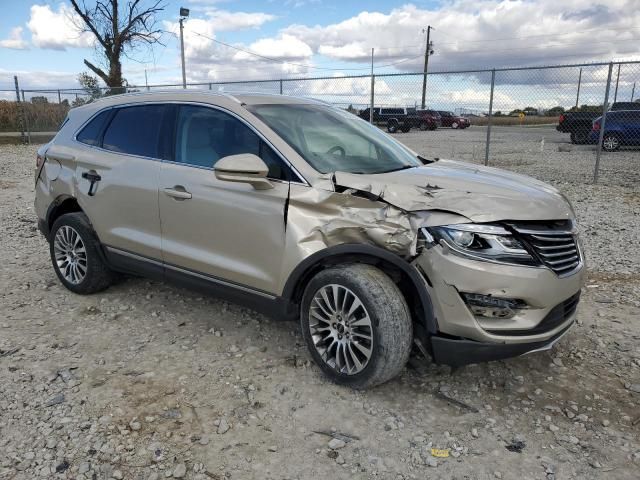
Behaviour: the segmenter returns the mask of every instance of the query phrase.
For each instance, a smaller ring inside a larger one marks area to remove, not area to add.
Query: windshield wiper
[[[385,171],[379,172],[375,172],[378,173],[390,173],[407,169],[416,168],[416,166],[414,165],[403,165],[403,166]]]

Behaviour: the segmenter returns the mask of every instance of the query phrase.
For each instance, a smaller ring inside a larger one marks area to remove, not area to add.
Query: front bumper
[[[436,363],[457,367],[470,364],[500,360],[551,349],[569,330],[573,322],[548,340],[528,343],[506,344],[499,344],[438,336],[431,337],[431,352]]]
[[[432,300],[438,333],[430,338],[432,352],[436,362],[455,365],[460,365],[515,356],[543,347],[558,338],[573,324],[580,291],[584,281],[585,270],[584,265],[569,276],[560,277],[548,268],[498,264],[464,258],[446,251],[439,244],[424,250],[413,263],[424,275],[428,292]],[[517,299],[526,303],[526,308],[515,310],[515,315],[511,318],[486,317],[474,315],[462,296],[461,292],[470,293],[504,299]]]

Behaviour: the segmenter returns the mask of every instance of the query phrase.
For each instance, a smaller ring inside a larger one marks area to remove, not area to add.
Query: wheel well
[[[336,265],[342,265],[352,263],[362,263],[371,265],[377,267],[390,277],[398,287],[403,295],[410,309],[414,324],[418,324],[420,328],[415,331],[424,331],[424,323],[425,314],[420,295],[415,284],[406,272],[391,262],[373,255],[353,253],[345,253],[323,258],[309,268],[298,278],[295,288],[291,297],[291,302],[297,306],[301,304],[302,298],[308,282],[319,272]]]
[[[50,209],[48,214],[47,219],[48,230],[50,231],[56,219],[65,214],[69,213],[78,212],[82,212],[82,209],[79,205],[76,199],[72,197],[68,197],[56,200]]]

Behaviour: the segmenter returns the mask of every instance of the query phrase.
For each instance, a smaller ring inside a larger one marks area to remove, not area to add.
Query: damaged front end
[[[429,300],[427,308],[422,308],[415,333],[417,343],[439,363],[459,365],[509,357],[549,347],[566,332],[574,320],[577,297],[584,280],[583,259],[576,238],[571,207],[556,190],[532,179],[502,172],[496,180],[492,171],[444,161],[447,172],[437,163],[405,171],[371,175],[363,175],[338,172],[325,176],[327,189],[292,186],[288,203],[287,250],[300,259],[336,246],[367,245],[392,253],[419,278],[419,286]],[[578,262],[570,270],[557,272],[535,252],[526,235],[519,233],[518,228],[525,232],[539,228],[540,237],[563,234],[567,245],[574,245]],[[465,249],[465,242],[484,241],[483,248],[469,254]],[[290,257],[292,267],[299,260]],[[472,236],[465,230],[476,231]]]

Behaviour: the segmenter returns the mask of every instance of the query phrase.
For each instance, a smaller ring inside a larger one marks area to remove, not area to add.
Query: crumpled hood
[[[563,195],[554,187],[527,176],[509,172],[499,169],[449,160],[439,160],[431,164],[415,168],[382,174],[364,175],[339,172],[335,172],[335,182],[337,186],[368,192],[379,197],[389,204],[406,211],[441,210],[452,212],[466,217],[475,222],[488,222],[504,220],[553,220],[572,219],[574,215],[571,207]]]

